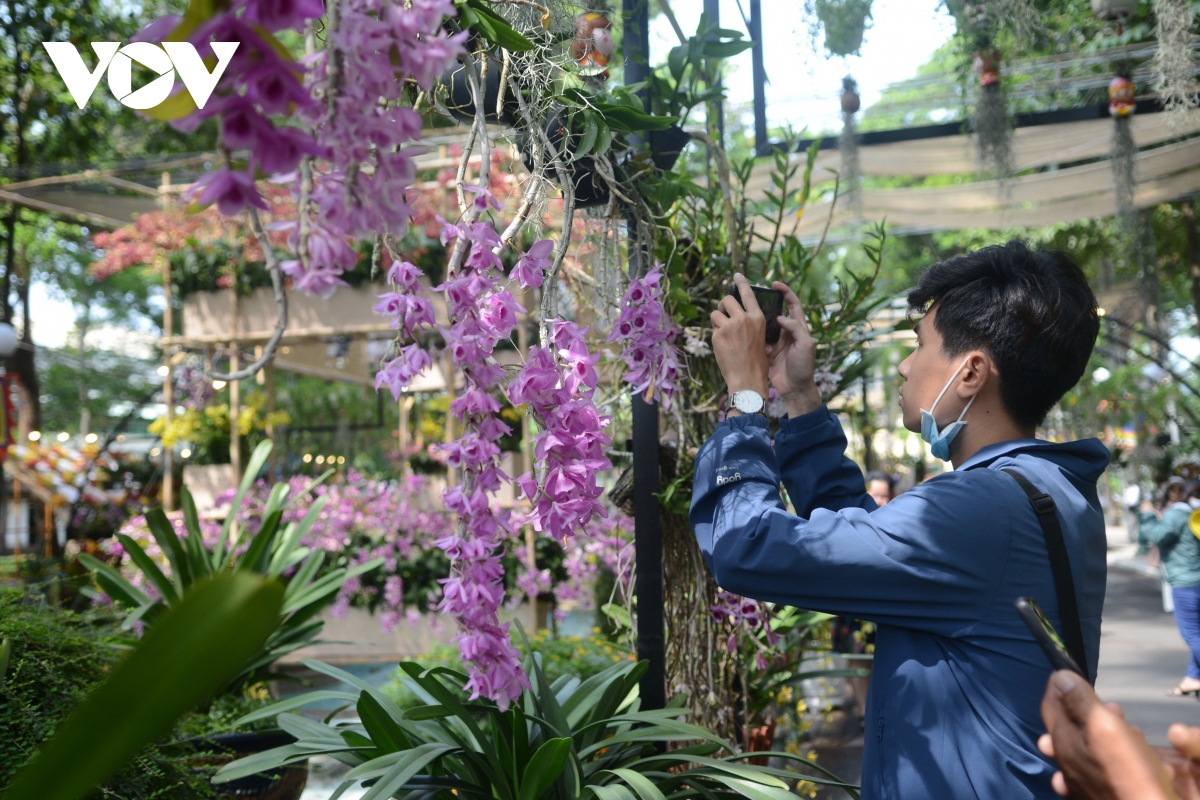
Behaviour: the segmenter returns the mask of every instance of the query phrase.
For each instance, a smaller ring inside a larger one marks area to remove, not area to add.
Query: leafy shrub
[[[556,636],[546,629],[528,635],[529,645],[533,651],[541,655],[543,671],[552,682],[567,674],[585,680],[594,676],[616,663],[633,659],[629,651],[595,634],[586,638],[574,636]],[[438,643],[427,653],[415,658],[415,662],[427,669],[442,667],[458,672],[464,671],[457,644]],[[416,705],[420,701],[406,683],[409,674],[399,667],[393,680],[382,688],[383,692],[400,706],[406,708]],[[525,658],[529,655],[529,650],[514,629],[511,640]]]
[[[106,621],[94,614],[51,609],[17,589],[0,590],[0,640],[7,639],[12,650],[0,683],[0,786],[8,786],[17,772],[89,690],[101,681],[120,657],[120,652],[101,641],[112,632]],[[215,794],[208,782],[151,745],[111,780],[99,787],[94,797],[143,798],[211,798]]]

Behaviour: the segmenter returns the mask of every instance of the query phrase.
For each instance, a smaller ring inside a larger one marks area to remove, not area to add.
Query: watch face
[[[762,397],[756,392],[752,390],[742,390],[734,394],[733,402],[734,406],[740,411],[746,414],[750,414],[758,412],[762,409],[765,403]]]

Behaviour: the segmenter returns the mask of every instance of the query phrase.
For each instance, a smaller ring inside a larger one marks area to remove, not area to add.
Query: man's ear
[[[977,350],[969,353],[966,357],[963,369],[959,371],[962,379],[956,388],[956,392],[961,399],[965,400],[977,396],[996,380],[998,376],[994,362],[986,352]]]

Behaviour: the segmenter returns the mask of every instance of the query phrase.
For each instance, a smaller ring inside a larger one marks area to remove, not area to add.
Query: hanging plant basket
[[[648,131],[648,138],[652,160],[656,167],[663,171],[669,171],[673,169],[683,150],[688,144],[691,138],[689,134],[676,124],[664,130]]]
[[[574,190],[575,208],[586,208],[602,205],[608,202],[610,195],[608,184],[599,173],[595,156],[588,155],[567,164],[566,170],[570,176]],[[580,134],[569,131],[568,116],[562,108],[552,111],[544,126],[547,137],[558,152],[568,158],[573,153]],[[533,150],[528,134],[523,134],[516,140],[526,168],[532,172],[534,168]],[[546,172],[547,178],[558,181],[558,175],[556,169],[550,168]]]
[[[503,65],[499,59],[489,55],[487,62],[487,70],[481,81],[484,91],[485,119],[488,123],[496,123],[514,127],[519,116],[519,104],[513,92],[517,89],[514,81],[509,81],[506,90],[504,104],[498,114],[497,109]],[[442,75],[441,82],[446,87],[445,108],[455,120],[469,125],[475,121],[475,107],[465,66],[458,62]]]
[[[841,56],[858,55],[860,50],[867,22],[871,17],[872,0],[814,0],[814,9],[824,31],[826,48],[832,55]]]

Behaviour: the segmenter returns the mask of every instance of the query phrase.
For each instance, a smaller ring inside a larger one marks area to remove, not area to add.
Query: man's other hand
[[[1096,800],[1178,800],[1171,786],[1170,774],[1138,729],[1126,724],[1118,706],[1103,704],[1085,680],[1072,672],[1058,671],[1051,675],[1041,706],[1042,716],[1049,732],[1039,739],[1038,746],[1042,753],[1056,761],[1061,771],[1052,776],[1052,787],[1060,796]]]
[[[710,316],[714,328],[712,338],[713,352],[731,395],[739,390],[752,389],[766,398],[768,393],[768,364],[766,350],[766,321],[748,281],[740,272],[733,277],[745,309],[730,295],[722,298],[717,308]]]
[[[778,319],[781,329],[781,336],[776,344],[767,346],[770,382],[787,405],[789,416],[794,417],[813,411],[821,406],[822,401],[814,381],[816,345],[806,321],[802,304],[794,291],[784,283],[776,281],[772,287],[783,292],[788,315],[781,315]]]

